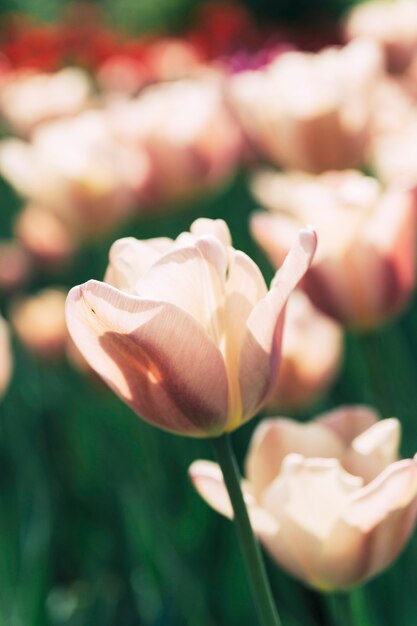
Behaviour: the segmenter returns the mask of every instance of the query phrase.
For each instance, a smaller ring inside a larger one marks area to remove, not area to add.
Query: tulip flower
[[[417,163],[416,159],[417,155],[416,143],[417,139],[417,116],[413,110],[413,115],[407,119],[407,117],[402,117],[403,123],[400,128],[395,128],[390,132],[382,133],[374,138],[371,145],[370,163],[377,176],[386,184],[401,184],[405,186],[414,187],[417,185]]]
[[[405,308],[414,289],[415,276],[416,209],[413,194],[402,188],[393,186],[383,190],[377,180],[354,171],[329,172],[316,177],[302,173],[281,174],[265,171],[254,177],[253,190],[258,200],[272,212],[253,215],[251,222],[252,234],[271,259],[273,264],[279,265],[290,247],[301,223],[311,223],[318,233],[319,243],[313,266],[303,282],[303,287],[317,307],[343,324],[358,329],[367,330],[385,322]]]
[[[382,46],[384,51],[388,68],[393,71],[401,71],[406,68],[417,49],[417,6],[414,0],[397,0],[393,2],[385,0],[376,0],[369,2],[361,3],[354,7],[346,19],[345,30],[348,39],[354,39],[358,37],[366,37],[372,39]]]
[[[4,140],[0,144],[0,171],[19,194],[35,203],[54,212],[75,231],[93,233],[105,230],[128,216],[135,208],[138,195],[147,183],[150,169],[149,160],[144,151],[128,149],[112,136],[105,114],[99,111],[87,111],[70,120],[63,120],[42,125],[34,132],[30,143],[15,139]]]
[[[262,153],[278,165],[314,172],[350,167],[362,163],[365,157],[373,90],[382,73],[380,51],[372,41],[358,40],[341,49],[329,48],[316,54],[291,51],[283,54],[263,70],[242,72],[232,79],[230,89],[231,102],[249,138]]]
[[[28,136],[39,123],[74,115],[82,110],[87,105],[92,93],[92,84],[86,73],[82,70],[77,68],[66,68],[54,74],[48,74],[24,71],[12,73],[0,90],[0,112],[9,124],[19,135]]]
[[[15,300],[12,304],[10,312],[11,323],[18,338],[28,351],[45,359],[53,359],[62,355],[65,351],[68,340],[68,334],[65,322],[65,307],[66,293],[61,289],[49,288],[43,290],[35,295]]]
[[[8,326],[5,320],[0,315],[0,398],[4,395],[10,380],[12,369],[12,355],[10,345],[9,333]]]
[[[255,431],[246,461],[246,480],[242,483],[249,515],[255,532],[273,558],[286,570],[309,585],[323,591],[346,589],[374,576],[390,565],[402,549],[414,528],[417,512],[417,459],[397,460],[401,424],[394,418],[377,421],[377,414],[365,407],[342,407],[304,425],[285,418],[271,418],[262,422]],[[232,513],[220,468],[212,462],[196,461],[190,468],[191,478],[200,495],[217,511],[230,518]]]
[[[343,334],[341,326],[329,317],[321,313],[311,302],[302,290],[296,290],[289,299],[286,311],[285,330],[283,335],[281,363],[274,389],[267,403],[267,408],[298,410],[307,406],[320,397],[331,385],[339,371],[343,352]]]
[[[215,75],[192,80],[183,80],[151,86],[146,89],[135,99],[116,102],[109,114],[113,130],[123,143],[131,147],[145,149],[151,160],[153,176],[148,197],[152,206],[158,201],[175,201],[200,193],[205,189],[218,186],[234,173],[241,155],[242,143],[241,131],[225,105],[221,83]]]
[[[309,267],[316,245],[315,232],[308,229],[302,231],[268,291],[259,269],[250,258],[230,245],[230,234],[225,222],[201,219],[194,222],[190,233],[184,233],[174,242],[168,239],[136,240],[130,237],[113,243],[105,282],[92,280],[71,290],[67,300],[67,324],[73,340],[89,364],[122,399],[147,421],[162,428],[185,435],[198,436],[215,436],[234,429],[253,416],[265,400],[275,379],[279,363],[284,308],[288,296]]]
[[[18,215],[14,225],[14,232],[24,247],[37,262],[50,268],[54,268],[60,266],[71,258],[74,253],[77,246],[75,238],[72,232],[58,216],[54,212],[34,204],[28,203]]]

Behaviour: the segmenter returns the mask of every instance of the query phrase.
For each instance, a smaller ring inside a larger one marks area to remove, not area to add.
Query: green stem
[[[238,537],[245,562],[254,600],[258,610],[259,619],[262,626],[282,626],[276,610],[259,545],[253,533],[240,486],[240,476],[228,433],[211,440],[220,466],[233,508]]]
[[[330,595],[329,598],[330,609],[334,626],[359,626],[359,622],[356,621],[353,608],[352,597],[348,591]]]

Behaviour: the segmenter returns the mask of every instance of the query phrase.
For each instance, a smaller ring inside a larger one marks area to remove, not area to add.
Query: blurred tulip
[[[67,324],[73,340],[91,366],[119,396],[143,418],[156,426],[184,435],[197,436],[214,436],[234,429],[253,416],[265,400],[279,367],[283,314],[287,298],[310,264],[316,245],[315,231],[303,230],[268,291],[259,269],[247,255],[231,247],[229,230],[222,220],[201,219],[193,223],[190,233],[184,233],[174,242],[168,239],[137,240],[130,238],[117,241],[112,247],[105,283],[92,280],[71,290],[67,302]]]
[[[27,204],[19,214],[15,223],[14,230],[18,239],[19,239],[26,250],[38,261],[42,264],[51,269],[66,262],[74,253],[77,245],[74,237],[68,228],[53,212],[33,204]]]
[[[361,3],[354,7],[346,19],[345,31],[348,39],[354,39],[358,37],[366,37],[371,38],[380,44],[384,50],[388,68],[393,71],[400,71],[404,70],[417,50],[417,3],[413,0],[397,0],[393,2],[389,0],[373,0],[375,1]]]
[[[3,241],[0,241],[0,291],[8,291],[19,287],[27,281],[31,273],[31,267],[30,258],[26,250],[16,241]]]
[[[371,96],[377,80],[381,75],[381,56],[377,45],[365,40],[358,40],[343,48],[328,48],[316,54],[297,52],[288,52],[280,55],[276,60],[263,70],[243,72],[232,79],[230,90],[231,101],[243,126],[249,137],[263,154],[279,165],[317,172],[332,169],[341,169],[362,163],[368,135],[368,126],[371,109]]]
[[[377,180],[355,171],[329,172],[316,177],[304,173],[294,172],[286,174],[264,171],[255,176],[252,187],[256,198],[273,212],[255,214],[251,221],[251,233],[268,255],[274,265],[279,266],[293,242],[300,224],[310,223],[317,229],[319,243],[313,266],[303,282],[303,287],[316,306],[345,325],[365,330],[381,324],[404,309],[413,291],[415,283],[416,209],[414,194],[401,188],[391,187],[383,191]]]
[[[378,82],[374,92],[371,120],[370,139],[371,150],[376,137],[387,133],[398,132],[407,127],[415,115],[414,111],[415,107],[414,101],[411,93],[404,81],[400,81],[394,78],[388,76]]]
[[[12,129],[22,136],[27,136],[42,122],[73,115],[79,112],[87,105],[92,93],[92,85],[90,79],[83,70],[75,68],[67,68],[53,74],[48,74],[23,71],[11,74],[9,79],[0,90],[0,111]]]
[[[0,398],[3,396],[7,388],[11,377],[12,369],[12,357],[8,326],[5,320],[0,315]]]
[[[88,111],[70,120],[46,124],[36,129],[31,143],[10,139],[0,143],[0,171],[20,194],[38,204],[54,211],[75,230],[93,233],[104,231],[127,216],[135,208],[138,194],[147,181],[149,173],[149,161],[143,151],[130,149],[116,140],[111,134],[104,114],[98,111]]]
[[[372,143],[371,150],[370,163],[377,176],[383,181],[388,184],[401,184],[405,186],[414,187],[417,185],[417,116],[414,111],[411,119],[402,117],[403,123],[401,127],[390,132],[383,133],[375,137]]]
[[[403,548],[414,528],[417,512],[417,458],[398,461],[400,425],[395,418],[378,421],[374,412],[364,407],[344,407],[323,416],[311,423],[302,424],[283,418],[269,419],[262,422],[255,431],[246,462],[247,479],[242,485],[253,528],[274,559],[289,572],[309,585],[323,591],[345,589],[371,578],[389,566]],[[197,461],[190,467],[190,475],[198,492],[213,508],[229,518],[234,517],[219,466],[211,462]]]
[[[36,355],[46,359],[53,359],[61,356],[65,349],[68,335],[65,322],[65,308],[66,292],[60,289],[48,288],[35,295],[15,301],[12,305],[10,313],[11,322],[17,336],[26,349]]]
[[[150,195],[150,202],[173,201],[195,194],[201,193],[206,189],[219,185],[234,172],[241,154],[241,133],[226,109],[219,80],[213,76],[197,80],[180,81],[152,86],[143,91],[139,97],[133,100],[118,103],[111,113],[113,129],[123,142],[132,147],[146,148],[153,166],[153,179]]]
[[[339,371],[343,352],[343,333],[341,328],[337,323],[314,307],[307,296],[300,290],[296,290],[290,297],[287,305],[282,345],[281,363],[273,392],[267,404],[268,408],[279,409],[298,410],[307,406],[320,397],[332,383]]]

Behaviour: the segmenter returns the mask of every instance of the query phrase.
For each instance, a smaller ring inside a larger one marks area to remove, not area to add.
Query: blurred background
[[[66,335],[63,313],[64,296],[71,286],[105,274],[110,244],[119,237],[175,237],[200,216],[226,219],[235,245],[256,260],[269,283],[279,262],[267,241],[262,251],[250,234],[249,218],[261,205],[278,212],[306,202],[362,207],[368,201],[359,181],[351,195],[327,190],[344,184],[320,179],[329,170],[356,169],[357,176],[371,177],[372,212],[389,188],[401,179],[401,189],[413,203],[417,176],[415,148],[403,142],[415,132],[417,17],[406,42],[400,27],[397,48],[370,27],[369,37],[379,50],[358,49],[337,65],[336,57],[316,70],[275,66],[276,61],[297,50],[316,55],[328,45],[351,46],[362,32],[347,16],[354,3],[344,0],[253,0],[231,3],[184,0],[110,0],[86,4],[53,0],[2,0],[0,11],[0,311],[6,322],[0,357],[2,396],[0,403],[0,626],[252,626],[256,620],[232,524],[210,511],[194,492],[186,472],[196,458],[213,458],[208,442],[183,439],[149,427],[110,392],[90,370]],[[397,265],[411,264],[400,290],[392,274],[399,296],[363,320],[360,312],[338,313],[321,305],[322,313],[331,314],[333,339],[313,340],[307,374],[298,373],[296,361],[289,369],[300,384],[286,397],[289,383],[276,393],[276,403],[262,415],[294,415],[302,421],[342,403],[370,403],[385,417],[397,414],[404,426],[404,456],[417,450],[417,316],[413,272],[415,237],[414,216],[404,225],[412,244],[400,237],[393,243],[410,254]],[[417,625],[417,598],[414,590],[416,538],[393,568],[353,596],[366,625]],[[285,626],[331,625],[328,602],[292,579],[266,557],[276,598]],[[254,180],[260,167],[286,175],[292,169],[305,171],[306,194],[293,198],[290,186],[278,187],[278,202],[270,188]],[[317,132],[304,111],[306,93],[329,106],[331,119],[340,114],[337,125],[324,120]],[[233,435],[240,466],[258,417]],[[287,146],[274,141],[299,123]],[[318,146],[331,136],[334,145],[322,154]],[[301,96],[295,93],[280,107],[294,86],[307,89]],[[371,275],[366,291],[374,290],[376,278]],[[295,324],[307,333],[305,318]],[[337,82],[337,95],[326,92]],[[321,355],[329,355],[329,363],[321,364]],[[347,102],[354,110],[340,113]],[[292,117],[290,100],[298,110]]]

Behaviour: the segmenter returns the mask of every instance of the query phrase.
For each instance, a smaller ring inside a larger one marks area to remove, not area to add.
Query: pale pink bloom
[[[407,66],[417,49],[417,3],[413,0],[376,0],[359,4],[353,8],[346,20],[345,29],[346,34],[349,39],[354,39],[358,37],[367,37],[375,41],[382,46],[386,57],[388,68],[394,71],[401,71]]]
[[[14,330],[21,343],[25,346],[27,350],[43,358],[49,359],[61,356],[64,352],[67,343],[68,335],[65,320],[65,307],[66,293],[63,289],[48,288],[34,295],[19,299],[12,304],[10,312],[10,319]]]
[[[319,243],[313,266],[302,284],[314,304],[324,312],[346,325],[366,329],[382,323],[402,310],[407,304],[415,286],[416,209],[413,194],[402,188],[393,186],[383,190],[377,180],[355,171],[329,172],[316,177],[301,172],[281,173],[263,171],[254,177],[252,188],[257,199],[272,211],[253,215],[251,222],[251,233],[268,255],[274,265],[279,266],[295,238],[300,224],[310,223],[318,231]]]
[[[400,128],[376,136],[372,142],[370,160],[370,164],[378,177],[387,184],[401,184],[405,186],[414,187],[417,185],[417,115],[415,113],[407,118]]]
[[[278,165],[316,172],[332,169],[342,169],[363,162],[371,110],[371,98],[377,79],[382,75],[380,51],[371,41],[359,40],[343,48],[328,48],[317,54],[290,51],[281,55],[264,69],[239,73],[231,82],[230,93],[231,101],[246,132],[259,150]]]
[[[7,388],[11,377],[12,369],[12,356],[8,325],[4,319],[0,315],[0,398],[3,396]]]
[[[364,407],[344,407],[331,412],[308,424],[301,424],[285,418],[271,418],[262,422],[255,431],[246,461],[246,479],[242,485],[253,529],[274,559],[291,574],[313,587],[326,591],[349,588],[374,576],[390,565],[403,548],[414,528],[417,511],[417,459],[397,460],[401,424],[394,418],[378,421],[374,412]],[[190,467],[190,474],[197,491],[213,508],[231,519],[233,515],[220,468],[212,462],[198,460]]]
[[[389,133],[400,132],[410,124],[415,116],[415,102],[406,83],[388,75],[378,82],[373,95],[370,134],[370,138],[371,152],[375,137]]]
[[[282,343],[281,363],[274,389],[267,403],[268,408],[298,410],[309,405],[324,393],[331,385],[339,371],[343,353],[343,334],[341,326],[336,322],[319,311],[301,290],[296,290],[289,299],[286,311],[285,326]]]
[[[116,140],[111,133],[105,114],[99,111],[87,111],[72,119],[45,124],[37,128],[30,144],[13,138],[0,142],[0,171],[20,194],[38,204],[55,212],[74,229],[95,233],[108,228],[130,214],[136,205],[138,194],[147,182],[150,167],[148,158],[143,151],[130,149]]]
[[[92,94],[92,84],[87,74],[79,68],[66,68],[52,74],[47,74],[27,71],[22,71],[10,74],[9,79],[3,83],[0,89],[0,112],[14,131],[23,136],[29,135],[39,123],[74,115],[87,106]]]
[[[153,179],[148,199],[152,204],[161,201],[174,201],[220,185],[234,173],[241,155],[242,134],[225,106],[220,80],[214,76],[191,80],[184,80],[156,85],[147,88],[135,99],[116,102],[108,111],[115,133],[127,145],[147,150],[153,166]]]
[[[110,252],[110,262],[105,279],[109,284],[92,280],[71,290],[67,302],[67,324],[73,340],[91,366],[119,396],[144,419],[164,429],[190,436],[209,436],[233,430],[254,415],[265,400],[278,369],[284,308],[287,298],[310,264],[316,245],[316,236],[313,230],[303,230],[268,291],[259,269],[247,255],[231,247],[229,230],[222,220],[199,219],[193,224],[190,233],[183,233],[174,241],[164,238],[141,241],[130,238],[115,241]]]
[[[21,211],[18,215],[14,225],[14,232],[24,247],[31,255],[34,259],[52,269],[66,262],[75,252],[77,245],[75,237],[68,227],[54,212],[29,202]]]
[[[31,274],[32,269],[30,256],[21,244],[13,240],[0,240],[0,291],[10,291],[20,287],[27,281]]]

